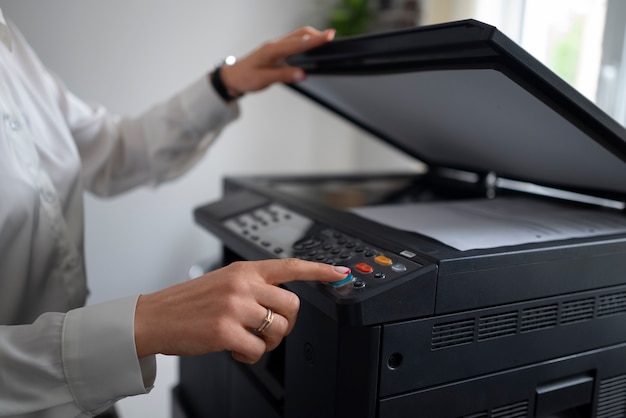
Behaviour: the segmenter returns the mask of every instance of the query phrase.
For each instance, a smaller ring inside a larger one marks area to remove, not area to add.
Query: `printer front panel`
[[[380,391],[382,397],[390,396],[467,379],[474,379],[490,374],[577,355],[610,346],[626,343],[626,285],[605,288],[480,309],[385,325],[383,329],[380,372]]]

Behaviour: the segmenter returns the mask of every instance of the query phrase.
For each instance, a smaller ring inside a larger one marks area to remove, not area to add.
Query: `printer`
[[[351,267],[354,280],[338,285],[294,281],[283,286],[297,294],[302,302],[296,326],[279,347],[253,366],[236,363],[227,352],[180,359],[180,382],[173,392],[177,417],[254,417],[471,418],[572,417],[626,417],[626,129],[491,25],[473,20],[455,22],[345,38],[289,58],[290,63],[306,69],[308,80],[293,86],[293,93],[304,96],[426,165],[425,172],[363,173],[283,176],[225,177],[223,197],[194,209],[195,221],[223,243],[223,262],[292,257]]]

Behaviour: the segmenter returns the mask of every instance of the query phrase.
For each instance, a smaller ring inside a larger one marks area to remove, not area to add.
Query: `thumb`
[[[272,70],[275,72],[275,77],[276,79],[288,84],[303,81],[306,77],[305,71],[300,68],[291,66],[285,66],[281,67],[278,67]]]
[[[306,73],[301,68],[290,66],[278,66],[276,67],[271,67],[263,69],[257,69],[256,78],[255,80],[249,80],[250,84],[247,89],[249,91],[257,91],[263,89],[276,82],[280,82],[289,84],[298,82],[304,80],[306,77]]]

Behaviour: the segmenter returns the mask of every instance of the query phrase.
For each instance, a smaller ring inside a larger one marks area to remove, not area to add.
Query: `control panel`
[[[305,260],[345,266],[351,268],[352,274],[342,281],[326,284],[336,292],[345,295],[368,288],[376,288],[402,275],[420,269],[422,265],[406,258],[370,244],[334,228],[314,221],[279,204],[274,203],[225,219],[224,224],[228,229],[257,246],[268,254],[276,258],[284,258],[293,257]]]

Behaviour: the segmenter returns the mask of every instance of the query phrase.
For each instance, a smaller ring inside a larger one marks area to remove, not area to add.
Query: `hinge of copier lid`
[[[437,168],[437,174],[442,177],[470,184],[482,185],[486,197],[492,199],[496,197],[498,189],[515,191],[535,195],[604,207],[619,210],[626,210],[626,203],[623,201],[611,199],[544,186],[532,183],[509,179],[503,177],[499,177],[495,172],[489,172],[483,175],[472,172],[447,168]]]

